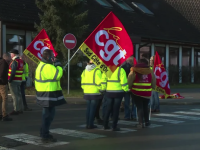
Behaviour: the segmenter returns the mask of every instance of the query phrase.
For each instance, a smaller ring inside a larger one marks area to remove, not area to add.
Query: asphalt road
[[[84,128],[85,120],[85,112],[86,110],[85,105],[76,105],[70,104],[59,107],[57,107],[55,119],[51,127],[51,132],[59,141],[55,143],[44,144],[40,142],[39,131],[41,123],[41,108],[30,102],[29,105],[34,110],[31,112],[25,112],[23,115],[13,116],[13,122],[0,122],[0,150],[44,150],[48,149],[53,150],[124,150],[122,149],[131,150],[135,149],[140,150],[199,150],[200,144],[199,140],[200,138],[200,105],[161,105],[161,112],[157,114],[153,114],[151,118],[152,126],[148,128],[140,129],[133,127],[137,123],[133,121],[123,121],[123,113],[120,114],[119,128],[121,126],[122,131],[117,132],[101,130],[102,128],[91,130],[87,130]],[[11,103],[9,107],[12,108]]]

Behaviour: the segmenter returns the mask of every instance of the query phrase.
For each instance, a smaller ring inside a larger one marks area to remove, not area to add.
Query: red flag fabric
[[[184,97],[179,94],[181,93],[174,93],[176,94],[172,94],[168,96],[167,95],[167,99],[183,99]],[[165,95],[160,95],[159,98],[161,99],[165,99],[166,98]]]
[[[160,58],[157,52],[156,52],[154,64],[154,72],[156,79],[156,89],[155,89],[156,91],[164,94],[166,99],[170,94],[170,88],[169,84],[168,75]]]
[[[135,57],[134,58],[134,67],[137,63],[137,61]]]
[[[45,30],[43,28],[40,32],[30,44],[25,50],[23,53],[33,61],[38,64],[39,64],[39,63],[42,58],[42,54],[45,49],[51,49],[56,57],[57,55],[57,53],[54,48]]]
[[[119,66],[128,58],[133,55],[133,45],[131,40],[129,36],[124,27],[120,21],[114,14],[113,12],[110,12],[105,18],[89,36],[82,44],[79,48],[89,59],[93,60],[93,63],[103,72],[104,72],[109,78],[112,74],[117,68]]]

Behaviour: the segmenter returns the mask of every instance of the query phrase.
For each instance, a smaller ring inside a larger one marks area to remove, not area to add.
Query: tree
[[[43,28],[45,29],[55,49],[58,53],[58,58],[62,61],[63,65],[66,63],[67,59],[67,50],[64,46],[63,41],[63,37],[64,37],[66,33],[73,33],[76,37],[78,41],[82,41],[83,40],[82,36],[86,33],[88,26],[86,23],[87,16],[88,12],[85,8],[87,8],[85,6],[86,0],[36,0],[36,3],[37,7],[42,11],[39,15],[40,20],[40,24],[34,24],[39,33]],[[82,59],[82,55],[78,54],[77,53],[76,58],[73,59],[71,68],[70,70],[71,78],[73,82],[77,80],[77,77],[79,77],[82,70],[77,66],[77,62],[81,60]],[[63,74],[66,75],[66,72]]]

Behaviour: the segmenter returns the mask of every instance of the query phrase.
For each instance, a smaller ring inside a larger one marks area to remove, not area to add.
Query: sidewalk
[[[199,99],[200,93],[199,95],[200,89],[172,89],[172,94],[175,93],[180,93],[181,96],[186,97],[183,99],[160,99],[160,105],[196,105],[200,104],[200,97]],[[86,101],[82,98],[66,98],[67,103],[70,104],[86,104]],[[29,95],[27,95],[26,98],[28,103],[36,103],[36,99],[35,96]],[[11,97],[9,94],[9,101],[11,101]]]

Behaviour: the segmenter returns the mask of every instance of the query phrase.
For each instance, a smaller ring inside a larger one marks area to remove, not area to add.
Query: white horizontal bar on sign
[[[26,143],[40,146],[47,147],[53,147],[62,145],[69,144],[69,142],[65,142],[59,141],[52,143],[44,143],[42,142],[40,137],[35,136],[21,133],[21,134],[8,135],[4,136],[2,137],[4,137],[18,141]]]
[[[75,43],[75,40],[65,40],[66,43]]]
[[[195,115],[199,116],[200,114],[200,113],[196,112],[192,112],[182,111],[177,111],[173,113],[184,114],[191,115]]]
[[[173,124],[177,124],[185,122],[185,121],[174,120],[168,119],[158,118],[154,118],[154,117],[150,119],[153,121],[160,122],[164,122]]]
[[[0,146],[0,150],[15,150],[15,149],[3,147]]]
[[[200,120],[200,117],[186,116],[182,115],[170,114],[161,113],[159,114],[153,114],[156,116],[169,117],[179,118],[189,120]]]
[[[85,139],[94,139],[106,137],[105,135],[101,135],[92,133],[88,133],[80,131],[66,129],[58,128],[57,129],[53,129],[49,131],[52,133],[63,135],[65,135],[73,137],[77,137]]]
[[[189,110],[196,111],[200,111],[200,109],[191,109]]]

